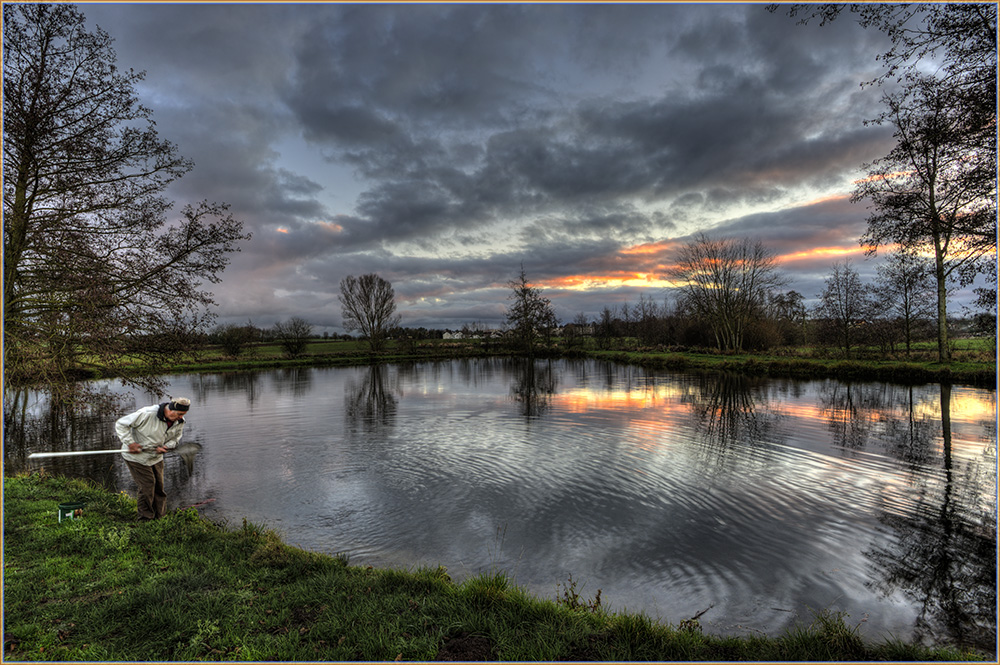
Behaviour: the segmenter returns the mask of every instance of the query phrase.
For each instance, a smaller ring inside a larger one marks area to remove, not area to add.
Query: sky
[[[322,332],[343,332],[338,292],[344,276],[375,273],[392,283],[403,327],[502,326],[512,281],[522,268],[564,323],[646,297],[668,303],[674,297],[663,275],[676,249],[697,235],[758,239],[777,256],[787,287],[814,303],[835,263],[848,259],[865,279],[875,273],[859,242],[868,212],[849,197],[864,164],[887,154],[893,144],[891,128],[864,122],[878,116],[883,89],[860,85],[883,73],[876,57],[890,46],[885,36],[845,16],[823,27],[767,11],[764,4],[666,3],[286,3],[80,3],[89,27],[99,26],[112,36],[119,66],[147,72],[138,95],[151,108],[160,138],[170,140],[196,166],[168,190],[176,218],[187,202],[225,202],[251,235],[212,290],[220,322],[268,326],[298,315]]]

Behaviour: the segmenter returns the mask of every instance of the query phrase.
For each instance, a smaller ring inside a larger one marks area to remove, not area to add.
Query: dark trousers
[[[138,487],[137,503],[138,507],[138,516],[140,521],[162,518],[165,512],[166,493],[164,489],[164,479],[163,475],[164,465],[163,460],[151,466],[125,460],[131,474]]]

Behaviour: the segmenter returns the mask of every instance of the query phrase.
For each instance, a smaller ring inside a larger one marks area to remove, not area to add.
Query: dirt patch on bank
[[[492,640],[482,635],[464,633],[458,636],[448,638],[435,657],[435,661],[496,661],[496,649]]]

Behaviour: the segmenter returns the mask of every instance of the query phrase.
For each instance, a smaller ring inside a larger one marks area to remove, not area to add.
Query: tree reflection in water
[[[938,410],[914,397],[914,388],[889,384],[856,384],[828,381],[821,392],[819,406],[835,444],[852,453],[875,452],[905,462],[909,469],[907,494],[914,505],[901,512],[887,494],[878,518],[891,544],[864,552],[872,565],[872,579],[865,585],[886,597],[901,591],[919,607],[913,638],[932,644],[949,643],[991,651],[995,650],[997,594],[996,565],[996,439],[985,438],[983,458],[956,467],[952,453],[951,386],[941,385]],[[777,443],[786,436],[781,430],[780,399],[775,392],[781,382],[728,374],[703,375],[682,399],[696,416],[697,428],[704,440],[721,452],[732,446],[742,447],[739,464],[747,464],[746,447],[766,442]],[[940,474],[927,474],[927,468],[940,467]],[[983,430],[996,433],[995,423]]]
[[[395,374],[390,376],[387,366],[379,364],[368,367],[359,381],[349,380],[344,389],[345,424],[351,433],[375,433],[394,427],[398,404],[399,385]]]
[[[229,395],[245,396],[247,409],[251,412],[265,390],[262,384],[262,377],[265,373],[258,371],[239,371],[194,375],[191,386],[191,396],[195,405],[206,404],[210,396]]]
[[[884,392],[872,384],[856,384],[833,381],[827,383],[821,399],[821,403],[828,426],[833,436],[835,444],[851,450],[857,450],[863,448],[869,440],[880,415],[887,405]]]
[[[556,377],[550,360],[536,361],[532,359],[512,359],[507,369],[513,377],[510,392],[512,399],[520,405],[520,415],[529,418],[538,417],[547,412],[551,405],[552,397],[556,391]]]
[[[774,441],[776,426],[780,416],[773,407],[777,402],[765,392],[769,382],[760,378],[728,373],[700,375],[696,389],[688,393],[682,401],[691,407],[697,418],[697,428],[706,440],[720,447],[736,444],[751,445],[764,441]]]
[[[832,384],[824,397],[830,430],[838,434],[840,443],[855,450],[880,444],[886,453],[909,463],[911,469],[939,466],[939,474],[909,473],[911,485],[906,489],[914,506],[904,512],[893,508],[891,501],[885,501],[879,519],[889,536],[892,546],[877,547],[865,552],[873,567],[872,579],[866,585],[887,597],[900,590],[920,608],[914,628],[914,639],[994,650],[996,633],[996,541],[997,503],[986,498],[996,494],[996,445],[985,444],[983,459],[956,466],[952,456],[951,385],[940,385],[940,420],[928,416],[927,405],[914,402],[912,388],[878,384]],[[981,488],[993,486],[994,491],[986,494]]]

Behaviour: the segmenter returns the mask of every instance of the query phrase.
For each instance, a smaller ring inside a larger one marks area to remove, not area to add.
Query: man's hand
[[[130,453],[138,453],[142,452],[142,446],[138,443],[132,443],[128,445],[128,449]]]

